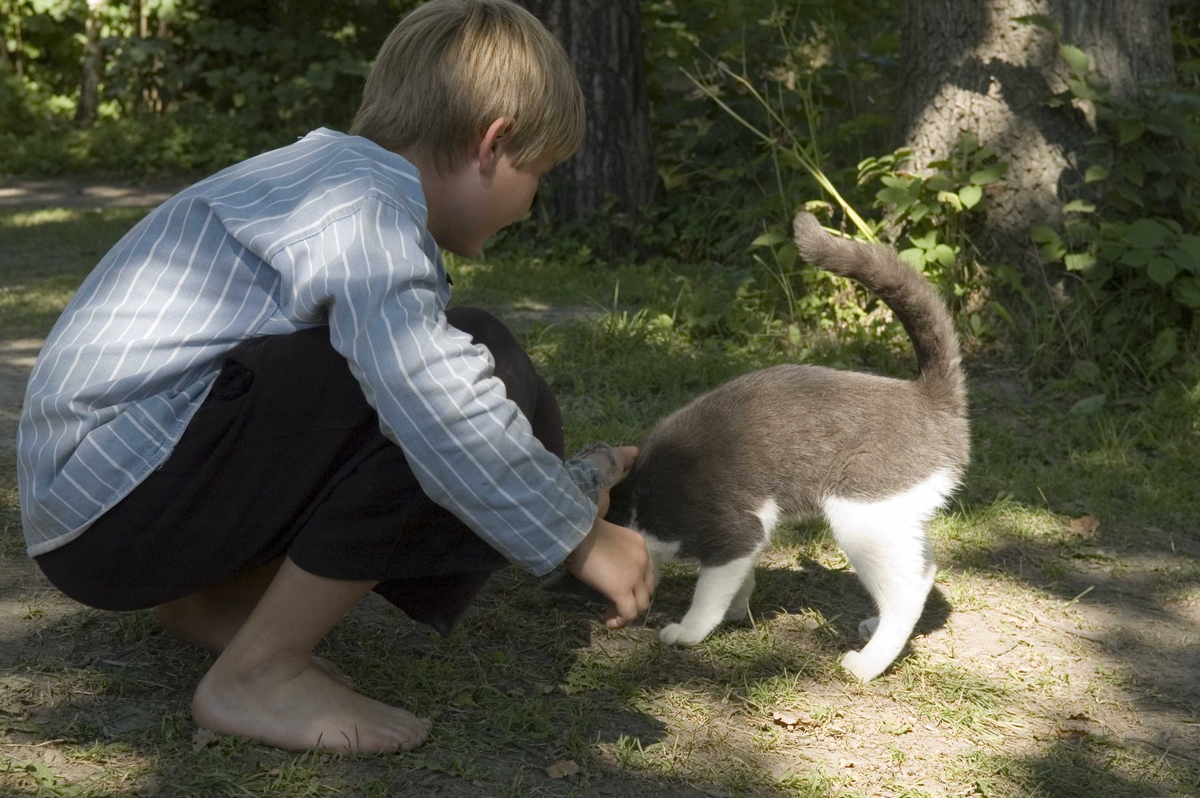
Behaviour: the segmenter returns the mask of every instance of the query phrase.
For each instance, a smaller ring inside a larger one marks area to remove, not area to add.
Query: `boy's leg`
[[[166,631],[183,641],[217,654],[224,650],[260,600],[284,561],[284,557],[279,557],[236,578],[160,605],[156,609],[158,620]]]
[[[312,649],[344,615],[373,588],[375,582],[333,580],[307,573],[286,558],[249,617],[199,684],[193,700],[193,715],[200,726],[217,732],[247,737],[272,746],[294,750],[320,747],[339,751],[368,752],[410,750],[425,742],[431,724],[402,709],[389,706],[356,693],[311,662]]]
[[[505,384],[507,396],[519,406],[530,422],[535,435],[548,450],[562,458],[565,444],[562,414],[552,390],[536,372],[534,365],[517,340],[503,323],[485,311],[468,307],[455,307],[447,311],[448,322],[488,348],[495,363],[495,375]],[[157,607],[157,615],[165,630],[180,639],[219,655],[250,614],[282,563],[282,556],[264,565],[228,581],[196,592]],[[484,575],[465,574],[455,578],[437,577],[437,610],[445,613],[446,592],[461,593],[463,607],[484,582]],[[415,582],[405,586],[406,601],[396,595],[399,584],[388,585],[382,592],[416,616],[419,609],[412,600],[430,592]],[[320,658],[313,658],[319,666],[340,680],[350,683],[350,679],[332,664]],[[432,624],[445,635],[449,632],[449,622],[440,618]],[[460,582],[461,588],[450,588]]]

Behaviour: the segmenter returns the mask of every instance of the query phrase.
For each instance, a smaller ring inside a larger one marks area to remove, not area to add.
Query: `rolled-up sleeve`
[[[529,423],[507,396],[502,382],[494,375],[491,354],[445,322],[442,269],[418,246],[418,230],[409,212],[383,199],[367,198],[357,210],[310,239],[289,246],[272,256],[290,300],[313,313],[320,307],[327,313],[332,344],[347,360],[369,403],[378,411],[382,432],[401,447],[425,492],[516,565],[536,575],[545,574],[562,562],[588,532],[596,514],[595,497],[584,492],[595,475],[573,463],[570,470],[535,438]]]

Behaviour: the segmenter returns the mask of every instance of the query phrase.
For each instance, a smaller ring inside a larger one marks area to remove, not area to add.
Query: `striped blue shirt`
[[[120,240],[85,280],[56,323],[32,371],[18,431],[18,478],[27,551],[33,557],[71,542],[166,460],[215,380],[225,352],[247,339],[328,324],[332,345],[345,358],[380,420],[382,432],[401,446],[425,492],[515,564],[542,575],[564,560],[588,532],[594,519],[596,466],[588,460],[564,463],[543,448],[493,372],[491,354],[445,322],[449,291],[438,247],[425,228],[426,212],[419,174],[411,163],[367,140],[320,128],[294,144],[235,165],[187,189],[153,211]]]

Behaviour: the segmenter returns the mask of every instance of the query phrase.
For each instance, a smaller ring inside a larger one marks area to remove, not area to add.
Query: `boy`
[[[19,487],[28,550],[53,584],[83,603],[117,611],[155,606],[167,631],[220,654],[195,691],[192,713],[200,726],[289,749],[410,750],[427,739],[430,722],[355,693],[333,667],[311,656],[315,644],[373,588],[413,616],[446,632],[491,571],[509,561],[541,576],[565,560],[570,572],[609,598],[608,626],[623,626],[647,608],[652,570],[640,535],[602,521],[609,487],[632,462],[636,449],[603,449],[563,465],[561,417],[551,392],[503,325],[480,310],[445,308],[450,293],[438,250],[474,257],[488,238],[527,212],[542,173],[577,149],[583,131],[582,96],[565,53],[535,18],[508,0],[432,0],[401,21],[380,50],[350,136],[321,129],[287,147],[250,159],[193,186],[158,208],[126,235],[87,278],[54,328],[31,375],[18,437]]]

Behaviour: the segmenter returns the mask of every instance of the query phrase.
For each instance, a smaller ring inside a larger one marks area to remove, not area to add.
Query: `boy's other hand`
[[[597,496],[598,518],[604,518],[607,514],[610,501],[610,488],[621,480],[632,466],[639,453],[638,447],[632,446],[612,447],[602,444],[584,456],[595,462],[599,468],[601,476],[601,487]]]
[[[578,579],[601,593],[611,603],[606,615],[606,625],[613,630],[627,625],[648,608],[654,585],[653,568],[642,536],[630,529],[597,518],[590,532],[566,560],[567,570]]]

